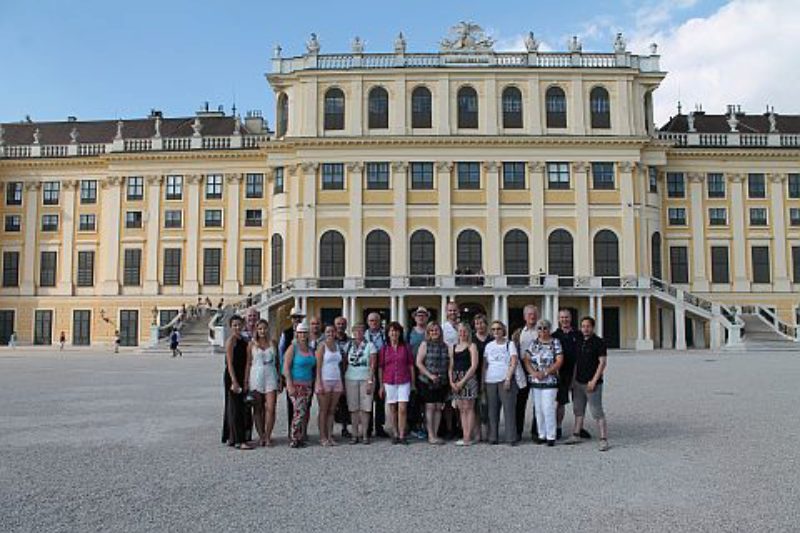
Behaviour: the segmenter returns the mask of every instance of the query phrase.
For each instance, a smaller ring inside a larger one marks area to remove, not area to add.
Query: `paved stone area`
[[[67,351],[4,350],[0,352],[0,531],[367,531],[531,531],[660,531],[669,530],[704,531],[796,531],[800,494],[800,414],[800,355],[791,353],[711,354],[707,352],[684,353],[612,354],[606,396],[612,447],[605,455],[597,451],[596,443],[546,448],[526,443],[520,446],[433,447],[420,443],[401,448],[382,441],[374,445],[292,450],[285,445],[285,419],[278,419],[276,448],[241,452],[220,445],[222,356],[196,354],[173,360],[166,355]]]

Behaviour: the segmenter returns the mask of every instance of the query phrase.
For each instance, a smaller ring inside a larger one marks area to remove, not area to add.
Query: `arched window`
[[[662,279],[662,255],[661,250],[662,246],[661,237],[659,232],[654,232],[651,238],[651,276],[658,279]]]
[[[605,278],[601,281],[603,286],[619,286],[619,248],[617,236],[611,230],[601,230],[594,236],[594,275]]]
[[[574,254],[573,239],[572,235],[567,231],[562,229],[557,229],[551,233],[548,239],[548,274],[559,276],[559,286],[573,286],[574,267],[573,254]]]
[[[508,231],[504,237],[503,248],[504,272],[507,278],[507,284],[511,286],[523,286],[528,284],[529,280],[529,268],[528,237],[524,232],[518,229]]]
[[[547,89],[545,97],[546,109],[546,126],[549,128],[567,128],[567,105],[564,91],[560,87],[554,86]]]
[[[523,120],[522,95],[520,91],[517,87],[510,86],[504,89],[502,96],[503,128],[523,128]]]
[[[368,129],[383,129],[388,128],[388,121],[389,99],[387,91],[381,87],[375,87],[370,90],[368,97]]]
[[[435,283],[435,240],[432,234],[426,230],[417,230],[411,235],[410,242],[410,273],[411,275],[410,286],[433,286]]]
[[[457,125],[459,129],[478,129],[478,98],[476,90],[469,86],[464,86],[459,89],[457,96],[457,106],[458,110]]]
[[[412,128],[432,128],[432,98],[430,90],[422,85],[414,89],[412,93]]]
[[[365,245],[365,286],[369,288],[388,288],[390,284],[391,267],[390,263],[391,253],[391,245],[390,238],[386,232],[382,230],[373,230],[367,235]]]
[[[324,130],[343,130],[345,127],[345,97],[343,91],[338,88],[331,88],[325,93],[324,102]]]
[[[276,233],[271,237],[271,285],[275,286],[282,283],[283,279],[283,239],[281,235]]]
[[[277,130],[276,134],[279,138],[285,136],[288,130],[288,95],[281,93],[278,98],[277,121]]]
[[[610,104],[609,95],[606,89],[602,87],[594,87],[590,93],[590,101],[591,123],[591,128],[610,128]]]
[[[480,235],[474,230],[468,229],[463,231],[458,235],[457,242],[457,277],[456,282],[460,285],[468,285],[481,284],[481,280],[476,277],[469,277],[482,274],[482,241]],[[459,274],[466,277],[458,277]]]
[[[320,239],[319,258],[319,287],[324,288],[339,288],[343,287],[343,280],[345,273],[345,242],[343,236],[338,232],[334,230],[329,230],[322,235]]]

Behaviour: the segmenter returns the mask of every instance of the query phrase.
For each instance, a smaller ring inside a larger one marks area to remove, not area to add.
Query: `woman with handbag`
[[[280,391],[280,382],[278,376],[279,365],[275,346],[270,342],[268,321],[260,318],[255,327],[255,333],[248,347],[249,385],[250,394],[252,398],[253,416],[256,428],[260,438],[259,442],[261,446],[271,446],[271,436],[274,425],[277,395]]]
[[[483,374],[487,395],[489,415],[489,444],[498,444],[500,411],[502,407],[505,430],[505,442],[513,447],[517,442],[516,422],[515,418],[516,402],[518,387],[515,377],[515,371],[518,364],[518,354],[515,344],[507,339],[507,329],[504,323],[496,320],[492,323],[491,330],[494,339],[486,345],[484,353],[484,370]]]
[[[348,350],[345,375],[345,386],[347,402],[353,428],[353,434],[350,441],[351,445],[361,442],[365,444],[371,444],[368,428],[372,410],[374,381],[377,349],[365,337],[365,324],[355,324],[352,329],[353,336]]]
[[[420,344],[416,358],[416,364],[419,374],[420,387],[419,396],[420,400],[425,406],[425,418],[429,444],[445,444],[437,435],[443,409],[449,393],[448,367],[449,361],[448,345],[444,343],[441,325],[436,322],[432,322],[427,325],[426,332],[426,339]]]

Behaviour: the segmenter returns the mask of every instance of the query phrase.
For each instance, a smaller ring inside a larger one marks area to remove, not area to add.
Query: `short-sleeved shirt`
[[[359,345],[354,340],[351,344],[347,358],[348,364],[344,379],[355,381],[364,380],[368,380],[370,376],[370,357],[378,352],[375,348],[369,341],[365,340]]]
[[[387,344],[380,350],[378,366],[383,371],[382,378],[384,384],[393,385],[399,385],[411,382],[411,372],[410,368],[414,363],[414,358],[407,344],[403,344],[396,347]]]
[[[559,374],[562,379],[572,379],[577,358],[578,349],[582,335],[577,330],[573,328],[566,332],[559,328],[551,335],[560,341],[563,352],[563,361],[560,369]]]
[[[422,332],[417,331],[416,327],[412,327],[409,331],[407,335],[407,342],[411,349],[414,356],[416,357],[420,346],[425,339],[426,333],[424,329]]]
[[[442,325],[442,333],[444,342],[449,346],[455,346],[458,342],[458,332],[457,325],[455,326],[451,323],[449,321],[445,321]]]
[[[383,329],[373,330],[369,328],[365,330],[365,336],[366,340],[370,342],[379,352],[386,342],[385,334]]]
[[[484,355],[487,367],[484,379],[486,383],[498,383],[505,380],[513,356],[517,355],[517,350],[515,344],[507,340],[503,344],[499,344],[494,340],[486,345]]]
[[[599,358],[607,356],[607,348],[604,340],[594,334],[590,337],[581,339],[578,351],[576,365],[576,373],[575,378],[578,383],[585,384],[592,380],[600,363]],[[603,383],[603,378],[598,379],[598,383]]]
[[[483,363],[485,348],[487,344],[493,340],[493,336],[489,334],[482,340],[475,334],[473,337],[473,342],[476,346],[478,353],[478,367],[476,373],[476,377],[479,383],[482,383],[483,367]]]
[[[551,338],[550,342],[545,344],[538,339],[533,342],[525,353],[525,357],[529,359],[535,370],[542,371],[546,371],[555,364],[558,355],[562,354],[562,348],[559,340],[555,338]],[[558,388],[558,375],[547,374],[543,380],[533,378],[533,388]]]

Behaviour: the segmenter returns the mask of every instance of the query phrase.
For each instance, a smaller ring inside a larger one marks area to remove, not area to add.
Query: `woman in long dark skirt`
[[[249,380],[247,362],[247,342],[241,335],[243,320],[238,316],[232,316],[229,325],[232,333],[226,344],[226,362],[224,378],[226,397],[226,404],[223,433],[223,441],[239,449],[246,450],[251,449],[246,440],[246,410],[245,399]]]

